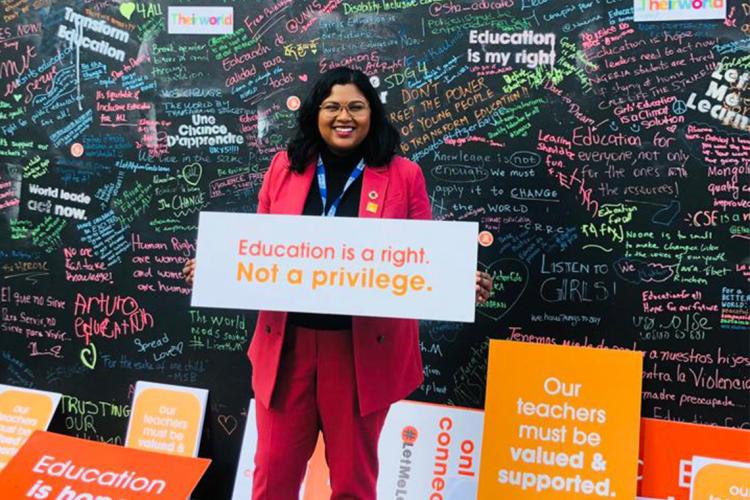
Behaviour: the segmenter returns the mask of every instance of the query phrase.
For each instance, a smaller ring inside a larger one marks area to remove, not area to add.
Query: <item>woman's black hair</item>
[[[371,112],[369,133],[360,146],[366,166],[386,166],[394,155],[400,142],[399,134],[386,118],[385,109],[369,79],[363,72],[345,67],[337,67],[321,75],[301,105],[298,116],[298,127],[294,136],[288,143],[287,150],[293,172],[302,172],[310,161],[314,160],[325,145],[318,130],[318,116],[320,103],[329,96],[334,85],[354,84],[367,99]]]

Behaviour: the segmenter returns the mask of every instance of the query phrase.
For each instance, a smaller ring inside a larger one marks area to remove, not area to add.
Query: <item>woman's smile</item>
[[[365,139],[369,133],[371,112],[366,98],[355,84],[336,84],[331,87],[330,95],[321,103],[318,115],[318,127],[321,138],[331,151],[337,154],[346,154],[357,148]]]

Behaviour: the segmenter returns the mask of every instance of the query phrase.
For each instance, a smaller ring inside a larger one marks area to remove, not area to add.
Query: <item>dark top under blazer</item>
[[[326,149],[320,153],[325,167],[326,184],[328,192],[327,210],[341,193],[352,172],[362,157],[361,152],[356,151],[348,155],[340,156],[332,153]],[[287,320],[288,324],[312,329],[325,330],[351,330],[351,316],[330,314],[296,313],[289,313]],[[351,185],[342,198],[336,212],[336,217],[357,217],[362,185],[362,176],[360,175]],[[318,216],[322,214],[323,209],[318,180],[316,174],[306,199],[302,215]]]

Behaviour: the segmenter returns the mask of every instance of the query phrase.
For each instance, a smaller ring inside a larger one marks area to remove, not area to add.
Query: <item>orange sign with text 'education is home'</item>
[[[0,474],[0,490],[3,500],[28,499],[90,499],[94,498],[115,500],[126,499],[183,499],[188,496],[208,467],[210,460],[197,458],[179,457],[158,453],[142,451],[40,431],[36,431]]]

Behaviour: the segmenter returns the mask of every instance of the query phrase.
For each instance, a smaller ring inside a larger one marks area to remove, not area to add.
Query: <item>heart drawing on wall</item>
[[[136,9],[136,4],[132,2],[125,2],[121,4],[119,9],[121,14],[129,21],[133,13]]]
[[[484,304],[477,307],[477,313],[494,320],[498,320],[507,314],[521,298],[528,284],[529,272],[526,262],[513,258],[503,258],[488,264],[479,263],[479,268],[489,273],[493,278],[493,292],[491,298]]]
[[[231,415],[219,415],[217,418],[218,422],[227,434],[227,435],[231,435],[236,429],[238,425],[237,419]]]
[[[196,162],[188,165],[184,166],[182,170],[182,176],[186,183],[192,186],[197,186],[202,176],[202,165]]]
[[[95,346],[93,343],[81,349],[80,355],[80,359],[83,365],[90,369],[94,369],[97,361],[97,351]]]

